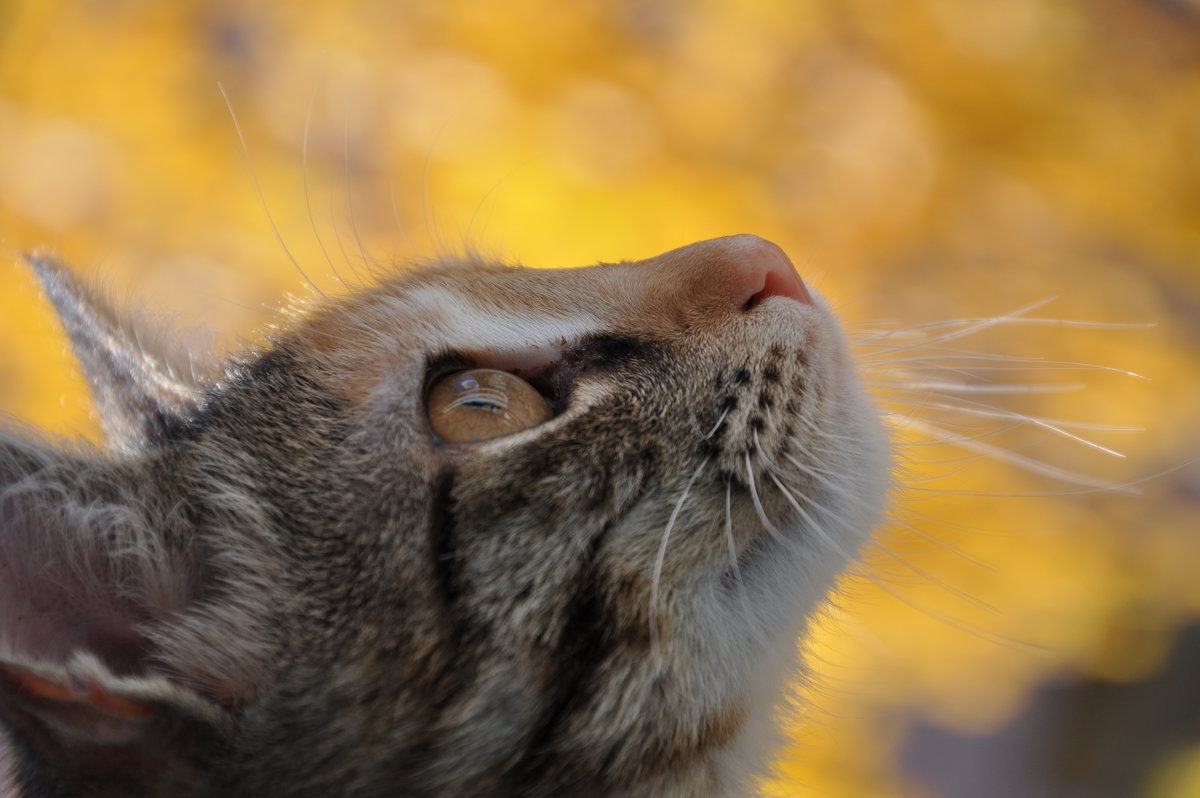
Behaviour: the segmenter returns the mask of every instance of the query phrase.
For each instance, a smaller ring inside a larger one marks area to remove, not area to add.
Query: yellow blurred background
[[[1200,3],[1195,0],[716,0],[223,2],[128,0],[2,0],[0,29],[0,410],[63,434],[96,436],[84,387],[18,253],[45,246],[198,341],[222,350],[268,322],[285,293],[309,290],[271,227],[307,274],[327,292],[371,264],[475,249],[539,267],[643,257],[699,239],[750,231],[779,242],[863,341],[864,366],[894,418],[901,462],[894,521],[813,635],[810,709],[794,723],[770,794],[845,798],[1200,796],[1200,672],[1193,635],[1200,608],[1200,427]],[[1002,315],[1052,297],[1028,315],[1134,326],[997,325],[979,334],[915,347],[914,324]],[[996,454],[937,442],[931,426],[1059,468],[1139,491],[1094,490],[1006,464]],[[1118,459],[1037,424],[1012,425],[1011,411],[1139,432],[1070,427],[1128,455]],[[955,382],[1004,381],[1011,393],[946,396]],[[1003,353],[1025,360],[964,360],[963,350]]]

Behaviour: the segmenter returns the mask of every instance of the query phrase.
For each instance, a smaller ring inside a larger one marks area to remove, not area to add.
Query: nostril
[[[756,239],[746,248],[747,252],[740,259],[739,268],[743,276],[743,289],[751,293],[742,306],[742,313],[748,313],[771,296],[785,296],[804,305],[812,305],[812,296],[785,253],[777,246],[761,239]]]
[[[762,288],[750,297],[746,304],[744,309],[748,311],[765,299],[772,296],[783,296],[805,304],[812,304],[813,300],[802,280],[788,261],[787,268],[774,268],[766,272]]]
[[[776,296],[786,297],[803,304],[813,304],[812,297],[787,255],[778,246],[755,236],[737,236],[729,238],[730,259],[740,277],[741,297],[746,297],[741,305],[742,312],[749,312],[766,299]]]
[[[696,243],[665,254],[669,275],[680,280],[681,296],[687,304],[708,307],[715,301],[723,312],[751,312],[761,303],[774,297],[782,297],[807,305],[815,305],[814,300],[789,258],[780,247],[755,235],[741,234]]]

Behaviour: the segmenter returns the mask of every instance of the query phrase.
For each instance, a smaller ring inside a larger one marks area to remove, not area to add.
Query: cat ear
[[[78,653],[66,666],[0,664],[0,717],[7,724],[20,773],[32,794],[74,795],[79,794],[127,795],[147,794],[147,787],[158,784],[197,785],[200,781],[196,752],[212,745],[227,728],[229,719],[219,709],[162,677],[118,677],[92,656]],[[155,790],[152,794],[186,795],[182,790]],[[59,791],[47,792],[47,784],[61,785]],[[103,783],[108,790],[88,791]]]
[[[158,662],[152,630],[190,605],[199,579],[196,566],[183,552],[173,552],[163,537],[166,515],[155,507],[172,503],[148,501],[150,476],[132,459],[112,462],[80,452],[63,451],[4,431],[0,433],[0,723],[9,728],[25,778],[44,786],[51,777],[67,786],[32,794],[71,794],[89,779],[111,780],[112,785],[140,785],[174,768],[188,768],[195,738],[213,735],[226,714],[218,701],[187,688],[181,675],[171,673]],[[132,787],[114,786],[113,791],[87,794],[136,794]]]
[[[115,450],[136,451],[168,437],[181,426],[194,408],[203,388],[192,373],[191,362],[182,368],[173,363],[169,347],[147,335],[122,318],[100,294],[85,287],[62,265],[46,255],[35,254],[28,257],[60,319],[93,392],[109,447]]]

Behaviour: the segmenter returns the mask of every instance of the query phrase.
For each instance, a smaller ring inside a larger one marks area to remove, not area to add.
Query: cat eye
[[[450,373],[436,380],[427,397],[427,414],[432,428],[443,440],[453,443],[476,442],[515,433],[545,422],[554,415],[549,403],[532,385],[510,373],[491,369],[469,369]]]

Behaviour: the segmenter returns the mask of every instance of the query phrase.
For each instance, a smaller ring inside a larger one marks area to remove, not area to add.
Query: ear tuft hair
[[[204,387],[187,371],[172,366],[168,346],[157,343],[116,312],[111,304],[98,291],[84,287],[65,266],[46,254],[36,253],[27,256],[60,320],[91,387],[110,449],[121,451],[137,451],[171,436],[193,411]]]

